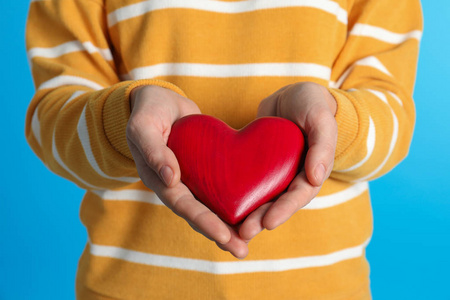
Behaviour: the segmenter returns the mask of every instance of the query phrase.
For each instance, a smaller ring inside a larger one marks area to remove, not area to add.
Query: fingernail
[[[166,185],[167,186],[169,186],[172,180],[173,176],[173,172],[170,167],[166,166],[163,166],[160,171],[160,176],[163,181]]]
[[[323,182],[325,175],[325,166],[322,164],[321,164],[317,166],[315,170],[315,176],[317,180],[320,184]]]

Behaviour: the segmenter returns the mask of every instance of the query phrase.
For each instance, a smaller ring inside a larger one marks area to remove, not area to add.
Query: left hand
[[[337,109],[336,101],[326,88],[318,84],[310,82],[303,82],[285,86],[260,102],[257,117],[270,116],[277,116],[291,120],[299,126],[305,135],[308,145],[305,161],[304,168],[293,180],[285,193],[280,196],[276,201],[264,204],[248,216],[239,228],[239,234],[243,240],[249,241],[264,229],[272,230],[288,220],[293,214],[306,205],[317,195],[324,181],[329,177],[332,170],[337,140],[337,124],[334,117]]]

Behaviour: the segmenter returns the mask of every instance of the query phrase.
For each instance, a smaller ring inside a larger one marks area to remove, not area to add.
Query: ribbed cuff
[[[333,95],[337,103],[337,109],[335,117],[338,127],[338,137],[335,158],[336,161],[347,151],[352,143],[356,140],[359,128],[359,120],[356,107],[353,100],[355,100],[350,94],[341,90],[328,88],[329,92]]]
[[[155,79],[142,79],[144,80],[128,81],[118,85],[117,89],[113,91],[105,102],[103,109],[103,123],[106,136],[109,141],[115,150],[131,160],[133,159],[126,140],[126,129],[128,121],[130,117],[130,101],[129,97],[132,90],[137,87],[148,85],[155,85],[169,89],[185,97],[186,97],[185,93],[178,87],[168,82]]]

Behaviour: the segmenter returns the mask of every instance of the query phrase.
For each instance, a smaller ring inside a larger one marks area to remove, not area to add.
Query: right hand
[[[237,258],[245,258],[248,253],[248,247],[246,242],[240,238],[237,232],[225,223],[204,205],[197,200],[190,191],[180,180],[181,172],[175,155],[167,146],[167,141],[170,134],[172,124],[181,117],[191,114],[199,114],[200,110],[195,103],[171,90],[157,86],[148,85],[133,89],[130,95],[131,115],[127,127],[127,142],[136,165],[139,176],[145,185],[156,193],[163,203],[179,216],[185,219],[192,228],[217,244],[223,250],[228,251]]]

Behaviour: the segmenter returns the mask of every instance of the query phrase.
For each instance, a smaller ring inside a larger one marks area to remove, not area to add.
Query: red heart
[[[283,118],[267,117],[257,119],[239,131],[233,129],[223,122],[213,117],[205,115],[191,115],[182,118],[173,124],[167,146],[172,149],[178,160],[181,171],[181,180],[197,198],[226,222],[233,225],[239,223],[250,213],[263,204],[271,200],[285,190],[297,173],[304,149],[304,138],[299,128],[292,122]]]

